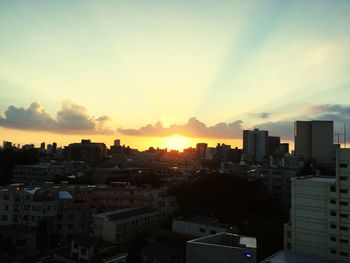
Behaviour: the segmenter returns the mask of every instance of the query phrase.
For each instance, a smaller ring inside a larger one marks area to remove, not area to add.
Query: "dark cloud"
[[[138,129],[117,129],[120,133],[125,135],[142,136],[168,136],[174,134],[179,134],[192,137],[222,138],[242,138],[242,128],[241,126],[243,122],[240,120],[235,121],[231,123],[226,123],[224,122],[218,123],[212,126],[208,126],[202,122],[197,119],[193,117],[194,118],[190,118],[186,124],[180,125],[175,124],[168,127],[164,127],[160,121],[153,125],[149,124]]]
[[[263,113],[259,113],[259,117],[263,119],[269,118],[270,117],[270,113],[264,112]]]
[[[315,118],[323,120],[332,120],[340,122],[346,122],[350,121],[350,106],[335,104],[322,104],[324,105],[319,105],[310,107],[311,114],[315,117],[313,118]]]
[[[4,115],[0,114],[0,126],[8,128],[28,130],[49,131],[59,133],[84,133],[105,134],[112,133],[111,130],[105,128],[105,123],[108,119],[107,115],[96,118],[90,116],[86,108],[80,105],[67,101],[62,101],[61,108],[57,113],[56,117],[46,112],[39,102],[32,102],[28,108],[18,107],[12,105],[5,111]]]
[[[256,124],[256,128],[263,130],[267,130],[269,131],[269,135],[280,136],[282,140],[293,140],[294,136],[294,121],[279,121],[275,122],[268,122],[257,125]]]

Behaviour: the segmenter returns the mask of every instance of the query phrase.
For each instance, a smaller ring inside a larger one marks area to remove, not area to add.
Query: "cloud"
[[[97,118],[90,116],[86,108],[67,100],[66,100],[61,103],[61,108],[57,113],[55,117],[51,114],[45,111],[45,110],[39,102],[34,102],[30,104],[28,108],[18,107],[12,105],[8,107],[4,114],[0,114],[0,126],[7,128],[29,130],[46,131],[69,134],[74,133],[110,134],[112,131],[106,128],[105,125],[109,118],[106,116],[101,116]]]
[[[271,113],[264,112],[263,113],[259,113],[259,117],[263,119],[269,118],[270,114]]]
[[[288,120],[284,121],[268,122],[256,125],[256,128],[263,130],[267,130],[269,131],[269,135],[280,136],[282,140],[293,140],[294,136],[293,132],[294,130],[294,120]]]
[[[320,104],[322,105],[310,106],[309,110],[311,114],[319,119],[326,120],[332,120],[340,122],[346,122],[350,121],[350,106],[335,104]]]
[[[158,121],[155,125],[149,124],[138,129],[127,129],[119,128],[118,130],[121,134],[125,135],[140,136],[168,136],[174,134],[179,134],[192,137],[217,138],[237,139],[242,137],[242,125],[243,121],[239,120],[229,123],[221,122],[216,124],[212,126],[208,126],[204,123],[193,117],[188,120],[186,124],[179,125],[175,124],[168,127],[164,127],[162,123]]]

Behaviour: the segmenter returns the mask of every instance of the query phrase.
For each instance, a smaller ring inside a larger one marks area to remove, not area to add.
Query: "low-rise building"
[[[252,263],[256,262],[256,255],[257,247],[256,238],[236,235],[228,233],[220,233],[218,234],[212,235],[205,237],[198,238],[187,242],[186,253],[186,263],[233,263],[231,262],[240,263],[245,263],[249,262]]]
[[[183,218],[181,217],[173,220],[172,225],[172,231],[175,232],[193,236],[198,237],[202,237],[219,233],[227,232],[228,226],[222,223],[219,223],[217,219],[209,217],[199,216],[191,216],[193,217]]]
[[[159,219],[160,217],[158,208],[146,207],[137,207],[135,208],[131,208],[118,210],[101,214],[97,214],[93,216],[93,222],[94,234],[98,237],[104,240],[109,241],[115,244],[121,244],[126,243],[135,239],[138,235],[142,234],[147,233],[154,227],[159,223]]]

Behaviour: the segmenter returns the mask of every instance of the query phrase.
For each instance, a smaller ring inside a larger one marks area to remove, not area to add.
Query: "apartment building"
[[[314,177],[292,178],[292,206],[289,224],[285,225],[285,249],[289,249],[295,252],[309,254],[332,260],[339,262],[350,262],[350,149],[336,149],[336,177]]]
[[[117,210],[110,212],[99,214],[93,215],[93,226],[94,234],[98,237],[104,240],[109,241],[115,244],[122,244],[131,241],[137,237],[137,235],[146,233],[148,232],[159,223],[159,219],[160,217],[158,209],[150,207],[138,207],[136,208],[132,208]]]
[[[222,223],[219,223],[217,219],[209,217],[199,216],[191,216],[193,217],[183,218],[181,217],[173,220],[172,225],[172,231],[178,233],[189,235],[196,237],[202,237],[219,233],[226,232],[228,230],[226,225]]]

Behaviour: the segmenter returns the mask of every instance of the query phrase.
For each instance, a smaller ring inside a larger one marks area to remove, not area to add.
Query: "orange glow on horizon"
[[[192,146],[192,142],[191,142],[190,138],[180,135],[175,135],[177,134],[173,135],[172,135],[165,138],[164,143],[165,148],[166,148],[169,150],[174,150],[183,151],[183,149],[188,148]]]

